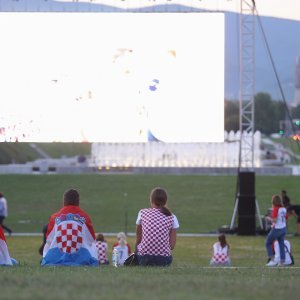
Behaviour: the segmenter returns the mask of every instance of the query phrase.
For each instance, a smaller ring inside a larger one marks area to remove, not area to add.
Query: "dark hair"
[[[228,248],[229,246],[227,243],[225,234],[220,234],[218,238],[219,241],[222,248],[224,248],[227,244]]]
[[[79,194],[77,190],[73,189],[70,189],[66,191],[63,196],[64,204],[66,206],[68,205],[79,206]]]
[[[167,216],[171,216],[172,214],[170,210],[166,207],[168,196],[166,190],[162,189],[164,188],[156,187],[151,192],[150,196],[151,202],[155,204],[160,210],[163,214]]]
[[[96,237],[96,240],[99,241],[104,242],[104,235],[102,233],[98,233]]]
[[[272,205],[274,206],[281,207],[283,206],[282,201],[282,200],[279,195],[273,195],[272,198]]]
[[[0,192],[0,197],[3,197],[4,196],[2,192]]]

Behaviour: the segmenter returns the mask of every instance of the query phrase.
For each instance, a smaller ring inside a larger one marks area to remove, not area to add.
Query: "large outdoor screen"
[[[156,141],[182,143],[191,142],[222,142],[224,134],[224,15],[220,13],[0,13],[1,39],[0,60],[0,141],[49,142],[139,142]]]

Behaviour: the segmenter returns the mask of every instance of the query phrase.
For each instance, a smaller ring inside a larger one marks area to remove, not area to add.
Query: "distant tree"
[[[273,132],[279,132],[280,128],[280,120],[282,120],[286,119],[287,111],[286,111],[287,109],[285,105],[282,101],[273,101],[274,111],[274,118],[273,127],[272,125]]]
[[[300,105],[299,105],[296,107],[292,108],[292,117],[295,119],[300,119]]]
[[[274,133],[279,132],[279,126],[280,120],[284,120],[286,117],[286,109],[284,103],[281,101],[273,101],[270,95],[266,93],[257,93],[254,98],[254,129],[268,135]],[[235,100],[225,100],[225,130],[229,132],[231,130],[235,131],[239,131],[239,101]],[[300,118],[300,105],[295,110],[294,115],[295,113],[294,119],[298,114]]]
[[[255,95],[254,102],[255,126],[255,130],[257,130],[265,134],[270,134],[276,132],[276,128],[278,128],[277,123],[279,123],[278,114],[275,108],[275,106],[270,95],[266,93],[257,93],[259,94]]]
[[[236,132],[237,131],[239,130],[239,102],[235,100],[225,100],[225,129],[227,132],[232,131]]]

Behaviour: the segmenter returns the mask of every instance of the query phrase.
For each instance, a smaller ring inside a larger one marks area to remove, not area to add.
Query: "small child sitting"
[[[107,250],[108,246],[106,240],[105,242],[104,236],[102,233],[98,233],[96,237],[96,245],[98,256],[99,264],[102,265],[108,265],[109,263],[109,261],[107,257]]]
[[[220,234],[218,238],[219,241],[213,244],[213,254],[210,263],[211,266],[230,266],[231,264],[231,262],[229,254],[229,249],[230,247],[226,240],[226,238],[224,234]]]
[[[113,250],[116,248],[118,252],[118,262],[117,262],[120,266],[124,265],[124,262],[131,253],[131,249],[129,244],[127,243],[126,236],[124,232],[119,232],[117,235],[117,240],[118,242],[113,245],[112,250]]]

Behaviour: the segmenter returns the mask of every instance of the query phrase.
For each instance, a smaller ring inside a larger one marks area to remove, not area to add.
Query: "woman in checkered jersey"
[[[136,244],[135,249],[138,259],[140,265],[147,266],[168,266],[172,263],[173,257],[172,259],[171,251],[175,248],[176,242],[176,230],[180,227],[176,216],[166,207],[168,198],[166,190],[157,186],[151,191],[150,200],[151,207],[143,209],[139,211],[136,223]]]
[[[210,263],[210,265],[215,266],[230,266],[231,264],[230,256],[229,255],[229,251],[230,247],[226,240],[226,238],[224,234],[220,234],[218,238],[218,242],[214,243],[213,246],[213,252],[212,257]]]

